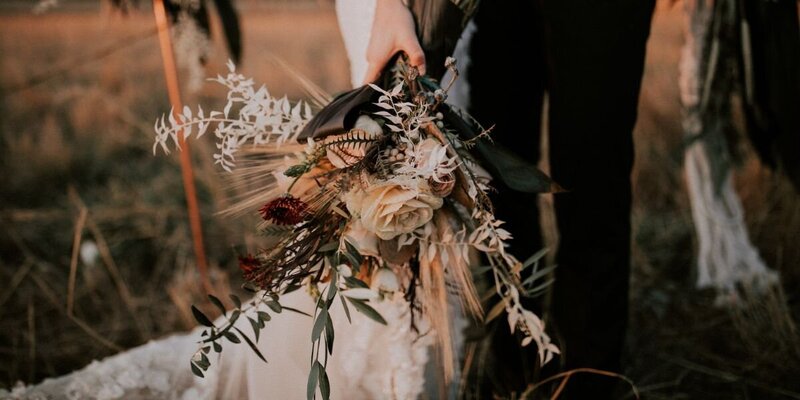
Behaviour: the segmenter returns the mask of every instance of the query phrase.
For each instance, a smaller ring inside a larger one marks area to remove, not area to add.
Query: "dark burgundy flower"
[[[259,211],[262,217],[266,221],[271,221],[279,225],[293,225],[301,222],[304,218],[308,206],[305,202],[290,195],[286,195],[275,199],[265,204]]]
[[[261,263],[254,257],[249,254],[243,257],[239,256],[239,266],[242,271],[246,276],[250,274],[260,267]]]

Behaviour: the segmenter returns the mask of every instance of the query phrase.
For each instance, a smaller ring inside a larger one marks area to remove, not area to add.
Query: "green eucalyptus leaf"
[[[194,362],[190,362],[191,368],[192,373],[197,376],[201,378],[204,378],[204,375],[200,368],[197,367]]]
[[[245,341],[248,345],[256,354],[260,359],[266,363],[267,361],[254,342],[246,335],[240,330],[239,329],[234,327],[234,328],[240,335]]]
[[[548,248],[545,247],[540,250],[527,259],[523,264],[523,269],[527,268],[528,267],[537,263],[548,253]]]
[[[328,317],[328,310],[325,308],[321,308],[319,314],[318,314],[312,330],[312,342],[316,342],[320,337],[322,330],[325,328]]]
[[[256,320],[250,317],[246,317],[250,323],[253,330],[255,336],[255,340],[257,341],[259,340],[261,325],[261,321]]]
[[[527,289],[526,291],[526,295],[529,296],[535,296],[541,292],[555,281],[555,279],[550,279],[531,289]]]
[[[223,303],[215,296],[209,293],[208,297],[212,304],[214,304],[220,311],[223,315],[226,315],[226,309]]]
[[[529,286],[538,280],[543,278],[552,272],[555,268],[555,265],[550,267],[544,268],[536,270],[522,282],[522,286]]]
[[[359,279],[352,276],[350,277],[345,278],[345,283],[348,288],[369,288],[369,285],[368,285],[363,281]]]
[[[334,340],[334,329],[332,320],[329,316],[326,320],[326,326],[325,330],[326,338],[326,343],[328,354],[332,354],[333,350]]]
[[[320,366],[319,362],[315,362],[312,366],[311,371],[310,369],[307,385],[307,400],[314,400],[319,377],[319,368]]]
[[[326,298],[329,301],[333,299],[337,293],[338,287],[333,282],[329,286]],[[334,279],[335,277],[335,272],[334,274]],[[331,281],[334,282],[336,281],[334,280]]]
[[[350,312],[345,300],[344,297],[340,296],[339,299],[340,299],[344,309],[346,317],[349,323],[353,324],[352,323]]]
[[[201,359],[199,360],[194,363],[204,371],[206,371],[210,365],[210,362],[208,358],[205,354],[201,354]]]
[[[231,300],[232,300],[236,307],[236,308],[241,309],[242,305],[242,301],[241,300],[238,296],[234,294],[230,294],[229,296]]]
[[[288,168],[283,174],[288,177],[292,177],[296,178],[301,176],[310,170],[309,166],[304,164],[298,164]]]
[[[294,312],[300,314],[310,317],[312,317],[312,315],[308,313],[292,307],[284,306],[282,308],[288,311]]]
[[[233,333],[229,331],[224,333],[224,337],[233,343],[237,343],[235,344],[241,343],[241,340]]]
[[[329,400],[330,396],[330,383],[324,366],[322,366],[317,360],[316,364],[320,366],[318,367],[319,379],[319,384],[321,395],[323,400]]]
[[[288,285],[283,291],[283,295],[288,294],[297,290],[301,288],[303,286],[299,285]]]
[[[197,321],[199,323],[202,325],[209,327],[214,327],[214,326],[210,319],[203,313],[193,305],[192,304],[191,309],[194,317]]]
[[[283,308],[280,303],[277,303],[279,302],[272,300],[274,301],[268,301],[266,302],[267,306],[271,309],[276,313],[281,313]]]
[[[259,320],[262,321],[269,321],[271,320],[271,316],[266,312],[262,311],[258,311],[257,314]]]
[[[347,300],[351,302],[357,310],[366,316],[375,321],[384,325],[387,324],[386,320],[373,308],[364,301],[362,300],[347,298]]]
[[[260,288],[256,286],[251,282],[245,282],[241,287],[245,290],[251,293],[257,293],[260,289]]]
[[[333,241],[322,245],[317,250],[318,253],[324,253],[333,251],[337,250],[339,246],[339,242],[337,241]]]

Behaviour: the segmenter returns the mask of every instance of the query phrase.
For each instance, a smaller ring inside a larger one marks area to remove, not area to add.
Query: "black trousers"
[[[544,94],[548,94],[549,157],[552,177],[568,191],[554,195],[559,242],[549,322],[563,353],[560,359],[562,370],[587,367],[620,372],[620,359],[627,325],[630,248],[631,173],[633,162],[632,131],[635,123],[646,45],[655,0],[483,0],[477,13],[467,76],[471,91],[469,112],[486,126],[495,125],[492,138],[535,163],[539,160],[541,112]],[[511,252],[523,260],[542,247],[536,195],[515,192],[497,185],[498,192],[493,200],[499,218],[507,222],[507,229],[512,233]],[[487,384],[495,394],[504,395],[521,391],[534,377],[536,349],[520,351],[515,339],[508,336],[505,320],[502,329],[494,329],[494,363]],[[608,398],[615,383],[609,378],[582,374],[572,377],[563,398],[590,399]],[[523,62],[522,54],[533,55],[534,63]]]

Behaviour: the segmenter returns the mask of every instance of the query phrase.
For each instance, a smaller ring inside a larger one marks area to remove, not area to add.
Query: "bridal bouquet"
[[[253,81],[237,73],[231,62],[227,76],[213,79],[228,88],[228,100],[223,110],[206,115],[200,106],[195,114],[188,108],[157,120],[155,147],[169,151],[168,142],[178,143],[178,134],[202,136],[211,126],[217,139],[216,163],[245,181],[260,181],[257,191],[233,208],[232,212],[258,212],[263,221],[259,229],[276,240],[274,245],[256,254],[242,256],[239,263],[245,278],[260,294],[250,305],[255,311],[242,309],[240,300],[224,326],[217,326],[194,307],[198,322],[207,326],[200,349],[190,363],[194,373],[201,376],[210,364],[206,355],[212,349],[220,352],[222,339],[237,343],[242,339],[263,359],[253,340],[233,324],[243,314],[249,319],[256,339],[270,316],[258,306],[264,304],[274,312],[281,312],[280,295],[304,287],[315,299],[309,398],[319,389],[324,398],[330,390],[324,362],[333,349],[334,327],[328,314],[337,297],[350,319],[351,308],[383,324],[388,323],[370,304],[399,292],[432,327],[445,360],[452,360],[450,314],[459,311],[448,305],[448,296],[458,296],[464,309],[476,318],[490,320],[506,312],[511,330],[524,333],[523,345],[535,342],[542,363],[547,363],[558,350],[549,338],[540,319],[521,305],[520,298],[542,291],[547,270],[537,266],[543,252],[522,263],[506,251],[505,241],[512,237],[495,217],[488,196],[492,174],[512,187],[546,192],[554,185],[544,175],[490,142],[490,132],[446,103],[447,89],[410,67],[399,57],[381,81],[350,91],[328,102],[314,117],[311,104],[271,96],[265,87],[255,88]],[[475,284],[485,277],[501,299],[485,314]],[[520,274],[526,268],[536,269],[523,281]],[[448,59],[446,65],[457,76],[454,59]],[[445,362],[445,376],[452,374],[452,367]],[[210,297],[225,312],[218,299]]]

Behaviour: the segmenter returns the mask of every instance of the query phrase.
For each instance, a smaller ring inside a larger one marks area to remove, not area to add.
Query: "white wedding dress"
[[[91,364],[80,370],[58,378],[51,378],[32,386],[18,385],[9,392],[0,390],[0,399],[305,399],[310,362],[312,318],[295,313],[285,311],[275,315],[262,332],[258,347],[269,362],[264,364],[245,344],[225,344],[221,357],[211,353],[211,366],[203,379],[193,376],[189,367],[190,358],[198,348],[201,330],[163,338]],[[399,294],[394,298],[373,305],[389,323],[385,327],[351,309],[352,323],[348,322],[340,303],[336,302],[331,312],[336,334],[333,356],[329,359],[327,369],[330,381],[332,399],[416,399],[426,390],[426,377],[436,377],[435,354],[431,349],[432,335],[418,316],[417,326],[428,335],[421,335],[411,329],[410,312],[406,302]],[[336,9],[350,62],[353,86],[360,84],[366,72],[366,53],[375,7],[375,0],[337,0]],[[297,291],[281,298],[282,303],[309,313],[313,313],[313,301],[304,291]],[[432,378],[427,381],[429,398],[439,398],[439,384]],[[251,331],[242,317],[240,329],[245,332]],[[460,318],[456,325],[464,326],[464,320]],[[454,339],[458,347],[460,333]]]

